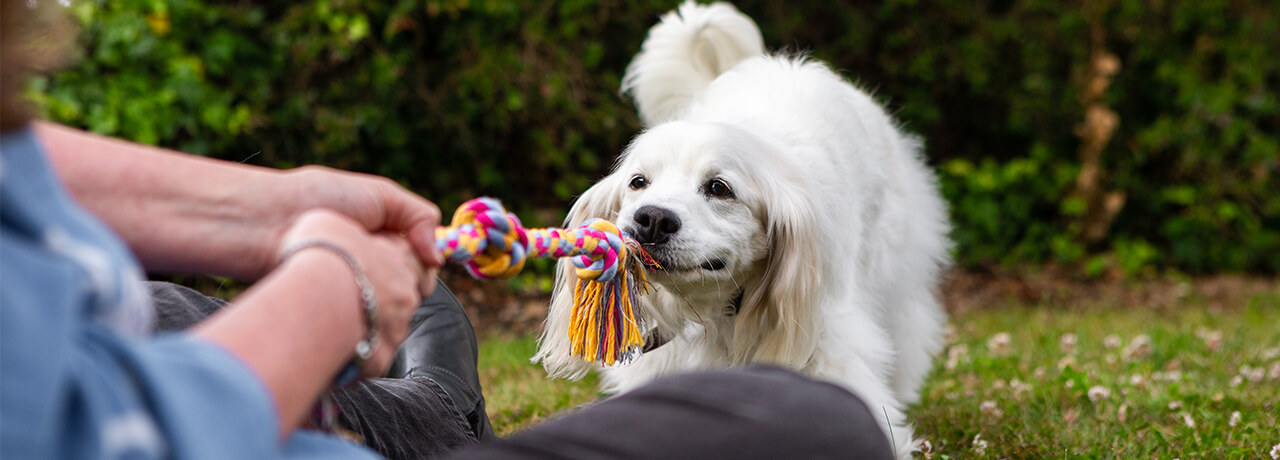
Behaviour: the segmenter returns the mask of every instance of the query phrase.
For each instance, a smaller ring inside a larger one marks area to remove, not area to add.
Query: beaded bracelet
[[[310,249],[321,249],[329,251],[340,256],[352,270],[357,285],[360,290],[367,325],[366,336],[355,346],[355,356],[339,373],[335,380],[334,387],[343,387],[357,380],[360,375],[360,370],[366,362],[371,358],[379,345],[378,322],[378,305],[376,301],[375,292],[362,267],[358,260],[343,248],[329,241],[315,239],[302,241],[291,245],[282,251],[278,259],[281,263],[291,256],[303,250]]]

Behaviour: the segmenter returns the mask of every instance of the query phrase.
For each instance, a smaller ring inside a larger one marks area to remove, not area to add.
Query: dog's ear
[[[592,368],[592,364],[571,355],[568,335],[573,304],[573,290],[578,282],[571,260],[564,258],[557,263],[556,279],[544,328],[539,341],[539,349],[531,361],[541,362],[550,377],[560,378],[579,379]],[[622,177],[614,173],[592,186],[578,198],[566,218],[565,228],[573,228],[592,218],[597,218],[615,221],[621,205]]]
[[[622,190],[621,184],[624,178],[620,173],[614,173],[602,179],[584,192],[574,203],[565,219],[565,228],[572,228],[580,225],[588,219],[597,218],[612,221],[616,221],[621,206]]]
[[[742,355],[733,357],[738,362],[775,362],[793,365],[803,363],[816,351],[818,334],[817,310],[825,262],[822,258],[829,256],[821,250],[823,237],[812,201],[795,192],[806,189],[802,187],[774,187],[769,198],[767,222],[769,249],[766,268],[760,279],[747,283],[747,289],[743,294],[740,317],[735,326],[733,351]]]

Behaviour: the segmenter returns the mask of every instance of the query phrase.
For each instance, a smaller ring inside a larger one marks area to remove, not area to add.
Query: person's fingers
[[[441,257],[435,242],[435,230],[440,225],[438,221],[432,221],[424,220],[408,231],[406,237],[410,242],[419,258],[425,266],[432,267],[439,267],[442,263]]]
[[[376,377],[382,375],[390,364],[399,345],[407,338],[409,327],[413,316],[421,302],[420,279],[424,270],[408,241],[398,235],[384,233],[373,235],[374,245],[383,256],[384,263],[378,281],[381,291],[385,296],[385,302],[380,302],[380,313],[377,327],[383,340],[382,347],[361,371],[365,377]]]
[[[436,284],[435,280],[438,270],[438,266],[427,265],[422,262],[421,258],[414,256],[415,248],[408,248],[409,254],[409,263],[416,280],[418,292],[422,299],[425,299],[431,295],[434,290]]]
[[[435,285],[434,278],[434,269],[430,269],[425,265],[416,257],[412,257],[410,261],[412,273],[416,282],[417,293],[424,299],[431,295]]]
[[[395,287],[408,296],[404,306],[405,315],[404,322],[407,323],[425,295],[422,288],[423,280],[426,270],[408,241],[398,235],[384,234],[378,237],[392,246],[392,253],[396,255],[401,264],[401,279],[404,284]]]
[[[436,267],[427,265],[422,262],[421,258],[417,256],[417,252],[415,247],[413,247],[407,236],[402,237],[398,235],[388,234],[383,233],[380,237],[391,239],[395,241],[397,248],[406,256],[403,260],[413,277],[418,294],[424,299],[429,296],[434,290],[437,271]]]
[[[412,267],[415,278],[417,293],[424,299],[430,295],[434,285],[434,280],[425,265],[421,264],[419,260],[415,258],[412,263]]]
[[[384,212],[384,228],[370,230],[404,233],[424,265],[433,266],[439,265],[439,256],[434,246],[434,229],[440,225],[441,214],[439,208],[433,203],[388,180],[381,194],[381,201]]]
[[[422,275],[419,281],[419,290],[423,299],[430,297],[433,293],[437,285],[436,281],[439,269],[436,267],[425,267],[424,265]]]

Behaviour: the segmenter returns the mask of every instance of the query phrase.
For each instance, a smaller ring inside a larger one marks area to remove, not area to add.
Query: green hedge
[[[741,1],[737,6],[760,23],[769,46],[811,51],[884,99],[907,129],[922,134],[953,210],[958,261],[964,265],[1065,264],[1090,275],[1169,268],[1195,273],[1226,271],[1280,272],[1280,111],[1279,10],[1271,0],[966,1],[890,0],[874,6],[802,0],[786,2]],[[317,163],[387,175],[441,203],[446,208],[477,194],[501,196],[537,224],[555,224],[574,196],[602,175],[639,125],[631,104],[616,93],[622,70],[659,14],[676,2],[505,1],[493,0],[226,2],[203,0],[72,1],[69,10],[82,23],[81,60],[62,72],[34,82],[32,94],[48,118],[113,135],[228,159],[281,167]],[[1083,237],[1081,227],[1091,204],[1073,193],[1081,163],[1075,127],[1085,118],[1081,95],[1094,25],[1104,33],[1106,49],[1120,58],[1120,71],[1100,102],[1117,113],[1120,124],[1102,154],[1103,188],[1127,198],[1103,239]]]

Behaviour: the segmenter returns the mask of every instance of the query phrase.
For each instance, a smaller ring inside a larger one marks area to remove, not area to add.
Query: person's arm
[[[282,434],[292,432],[321,392],[331,384],[337,370],[353,356],[354,347],[367,330],[351,268],[340,257],[319,249],[302,250],[276,268],[280,251],[292,243],[318,238],[346,249],[363,266],[380,306],[377,328],[383,340],[364,372],[375,376],[388,366],[398,345],[404,340],[410,319],[422,295],[428,295],[435,286],[433,264],[439,264],[432,236],[439,220],[436,206],[385,179],[319,168],[285,172],[192,156],[112,139],[46,123],[36,123],[35,130],[58,173],[79,202],[117,231],[149,270],[224,274],[248,279],[269,275],[240,296],[230,307],[197,326],[195,333],[229,351],[261,378],[277,409]]]
[[[342,248],[358,262],[364,275],[372,284],[379,307],[378,324],[367,325],[360,291],[356,284],[354,270],[342,256],[328,249],[316,248],[298,251],[229,306],[195,327],[195,334],[219,345],[237,357],[260,378],[273,399],[280,418],[281,435],[287,435],[302,422],[319,395],[331,385],[338,371],[352,358],[356,343],[362,339],[368,327],[378,328],[382,343],[364,369],[366,376],[380,375],[390,363],[397,347],[407,335],[409,322],[420,300],[417,287],[422,270],[407,244],[400,237],[370,235],[349,219],[330,211],[313,211],[304,214],[281,238],[284,246],[310,241],[323,241]]]
[[[354,355],[354,346],[368,330],[354,271],[344,258],[327,249],[304,249],[295,253],[234,302],[192,330],[150,338],[125,337],[97,321],[84,304],[94,297],[83,284],[89,274],[54,255],[34,236],[14,233],[8,225],[2,229],[6,255],[0,259],[0,364],[0,397],[3,401],[0,458],[40,458],[63,456],[90,458],[119,456],[124,449],[177,458],[268,458],[278,451],[279,439],[293,432],[321,392],[331,384],[339,369]],[[376,326],[383,340],[364,370],[366,375],[378,375],[387,368],[420,300],[414,277],[422,272],[407,243],[400,237],[369,234],[353,221],[328,210],[305,212],[282,238],[285,245],[322,240],[349,253],[367,275],[380,308]],[[118,435],[104,442],[103,433]]]
[[[240,297],[232,307],[196,326],[194,334],[219,345],[235,356],[256,374],[274,401],[281,435],[286,436],[304,420],[308,410],[332,382],[337,372],[351,357],[356,343],[362,339],[364,318],[359,302],[360,294],[344,261],[338,255],[318,250],[307,250],[299,253]]]
[[[384,178],[317,167],[282,171],[199,157],[105,137],[46,122],[34,122],[34,129],[62,180],[66,183],[77,200],[121,235],[149,271],[208,273],[252,280],[263,275],[275,264],[276,243],[297,215],[308,209],[329,208],[354,219],[370,231],[404,234],[428,270],[439,265],[433,240],[440,216],[437,206]]]

